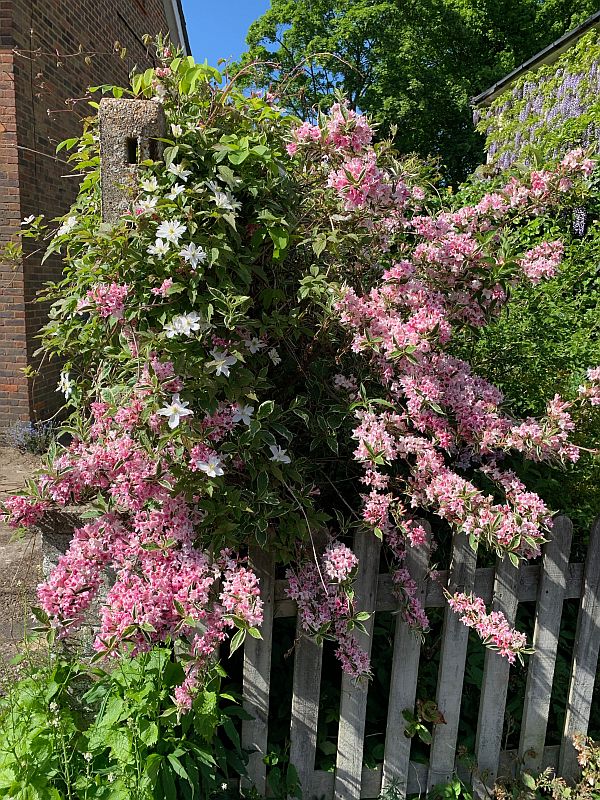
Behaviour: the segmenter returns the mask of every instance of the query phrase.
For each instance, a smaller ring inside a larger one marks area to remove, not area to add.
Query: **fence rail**
[[[375,770],[362,768],[368,687],[343,677],[335,771],[326,773],[315,769],[323,649],[296,628],[290,737],[290,761],[297,768],[305,800],[314,797],[347,800],[378,797],[382,789],[393,783],[400,795],[419,793],[449,779],[456,769],[471,783],[476,798],[486,798],[496,778],[524,770],[536,772],[553,765],[565,779],[574,777],[578,769],[572,735],[587,732],[600,645],[600,518],[593,525],[585,564],[568,562],[573,528],[569,518],[558,517],[540,564],[514,567],[509,560],[499,561],[495,568],[476,568],[476,555],[461,534],[454,537],[450,569],[439,574],[435,582],[427,578],[429,555],[427,547],[409,554],[411,570],[426,608],[445,607],[443,590],[475,592],[514,623],[519,603],[535,602],[534,653],[529,659],[519,747],[513,751],[501,750],[509,676],[509,663],[492,651],[486,651],[475,744],[476,767],[469,776],[455,762],[468,638],[468,631],[447,605],[444,614],[436,702],[446,721],[434,727],[429,764],[410,762],[411,740],[404,736],[403,710],[415,707],[421,643],[398,616],[396,624],[383,765]],[[249,764],[249,779],[263,794],[267,788],[264,758],[267,749],[273,624],[275,618],[296,616],[296,604],[285,596],[286,580],[275,580],[273,560],[257,548],[249,556],[260,577],[265,610],[262,640],[249,639],[245,645],[243,675],[244,704],[253,719],[242,722],[242,744],[253,751]],[[561,746],[544,746],[563,605],[565,599],[580,600]],[[358,535],[354,548],[360,560],[356,584],[356,604],[369,611],[395,611],[398,606],[389,574],[378,574],[380,545],[374,536]],[[367,650],[371,648],[372,616],[360,644]]]

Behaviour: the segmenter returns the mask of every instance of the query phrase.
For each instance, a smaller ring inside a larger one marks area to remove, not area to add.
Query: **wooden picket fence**
[[[536,602],[533,654],[529,659],[519,750],[502,751],[502,736],[509,675],[509,662],[492,651],[486,651],[475,748],[477,767],[468,777],[478,798],[487,796],[497,776],[512,774],[520,768],[535,774],[551,764],[565,778],[575,777],[578,768],[572,735],[587,732],[600,644],[600,517],[592,527],[586,563],[568,563],[573,527],[568,517],[556,519],[552,540],[546,544],[541,564],[515,567],[506,558],[494,568],[476,568],[476,556],[463,535],[455,536],[450,569],[433,582],[427,576],[429,555],[425,548],[410,551],[408,567],[417,580],[424,607],[444,607],[443,589],[476,593],[514,623],[519,602]],[[315,798],[347,800],[378,797],[382,790],[393,784],[400,795],[424,793],[434,785],[449,780],[456,770],[457,738],[469,631],[446,605],[444,618],[436,701],[447,723],[434,726],[429,765],[410,761],[411,739],[404,736],[403,709],[414,710],[420,654],[420,641],[399,618],[396,625],[383,766],[377,769],[362,768],[368,687],[343,675],[335,771],[329,772],[315,770],[322,657],[322,648],[297,630],[294,659],[289,757],[301,780],[304,800]],[[266,769],[263,758],[267,750],[273,619],[296,616],[296,604],[285,596],[285,580],[275,580],[273,561],[264,551],[253,550],[250,558],[260,577],[265,608],[262,640],[248,639],[244,647],[243,688],[245,707],[253,718],[242,723],[242,742],[251,752],[248,778],[261,794],[267,794]],[[563,603],[564,599],[580,599],[562,742],[560,746],[544,747]],[[379,574],[380,544],[373,536],[357,535],[354,548],[360,562],[356,585],[357,607],[373,611],[393,611],[397,606],[389,574]],[[359,634],[363,648],[370,651],[370,635]],[[365,628],[371,634],[374,620],[372,615]]]

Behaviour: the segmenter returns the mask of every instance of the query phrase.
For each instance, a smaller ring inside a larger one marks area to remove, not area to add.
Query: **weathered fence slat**
[[[393,783],[398,797],[406,797],[410,759],[411,739],[402,734],[406,723],[401,713],[406,709],[414,710],[415,703],[421,643],[417,634],[397,615],[395,634],[386,731],[384,760],[382,778],[382,787],[386,787]],[[421,523],[427,528],[428,538],[426,545],[408,549],[406,565],[417,586],[417,597],[423,604],[426,592],[426,579],[430,553],[431,533],[428,523]]]
[[[487,649],[485,656],[484,669],[475,745],[477,769],[473,779],[474,796],[478,798],[490,797],[498,772],[510,667],[510,663],[496,652]],[[514,627],[518,603],[517,595],[519,576],[519,569],[506,557],[497,564],[492,609],[504,614],[510,626]]]
[[[578,618],[572,667],[571,671],[564,729],[559,762],[559,774],[568,779],[574,777],[578,770],[576,752],[572,742],[573,735],[577,733],[586,734],[588,726],[600,644],[600,516],[593,525],[587,554],[582,597]]]
[[[541,572],[541,565],[523,564],[520,569],[518,596],[519,602],[536,602]],[[391,578],[389,574],[380,574],[376,611],[394,611],[398,606]],[[493,602],[494,567],[477,568],[473,592],[487,603]],[[582,590],[584,565],[580,563],[569,563],[567,571],[565,599],[580,599]],[[424,604],[426,608],[438,607],[443,608],[445,604],[442,587],[448,581],[448,571],[440,570],[437,582],[428,582]],[[290,617],[296,615],[296,602],[285,597],[287,581],[279,578],[276,582],[276,600],[275,617]]]
[[[460,621],[459,617],[448,606],[445,611],[437,692],[436,698],[438,707],[445,717],[446,724],[435,725],[432,741],[427,786],[428,790],[439,783],[448,781],[453,773],[461,702],[463,681],[468,639],[468,630]],[[453,553],[448,588],[450,592],[471,592],[475,581],[476,554],[469,545],[467,537],[462,533],[454,536]]]
[[[261,596],[264,604],[263,623],[261,627],[262,639],[258,640],[247,636],[244,646],[243,681],[244,708],[253,718],[242,722],[242,746],[252,751],[248,764],[248,775],[249,783],[255,786],[261,795],[266,794],[266,767],[263,760],[267,747],[271,658],[273,634],[274,578],[274,558],[257,546],[252,546],[249,553],[250,563],[260,580]]]
[[[533,642],[534,653],[529,658],[526,689],[518,754],[524,771],[536,774],[542,770],[543,755],[562,613],[572,535],[572,523],[567,517],[558,517],[554,523],[551,540],[545,546],[537,601]]]
[[[600,517],[593,526],[585,565],[568,563],[573,527],[567,518],[556,519],[552,540],[545,546],[542,565],[514,567],[507,558],[494,569],[476,569],[477,558],[464,535],[454,536],[451,569],[444,574],[450,592],[478,593],[514,625],[518,603],[537,601],[532,655],[529,664],[519,751],[501,751],[501,746],[510,664],[492,651],[486,653],[475,748],[477,767],[474,776],[455,764],[458,730],[469,631],[448,607],[445,612],[436,700],[447,722],[434,727],[429,765],[410,762],[410,739],[404,737],[403,709],[414,709],[420,657],[419,641],[399,617],[396,624],[383,765],[373,770],[362,767],[368,686],[343,675],[336,769],[332,774],[315,769],[323,649],[298,628],[294,660],[290,759],[298,771],[304,796],[354,800],[378,797],[382,787],[394,786],[402,799],[409,793],[424,793],[434,785],[449,780],[456,769],[463,779],[472,780],[475,798],[489,794],[497,775],[516,774],[521,768],[535,773],[552,764],[564,778],[575,777],[578,767],[571,735],[587,732],[600,643]],[[263,640],[247,639],[244,654],[244,706],[254,718],[242,723],[242,742],[251,752],[248,781],[263,795],[266,789],[266,768],[262,760],[266,750],[274,616],[293,616],[297,608],[283,596],[284,582],[274,580],[273,559],[256,547],[250,551],[250,560],[261,580],[261,592],[265,605]],[[560,748],[544,746],[564,598],[581,597],[563,738]],[[360,563],[355,585],[356,609],[369,611],[398,610],[389,574],[378,575],[380,543],[373,535],[357,534],[354,548]],[[438,607],[443,601],[443,588],[426,579],[429,545],[409,551],[407,564],[426,607]],[[370,654],[374,616],[366,622],[367,634],[357,633],[359,644]]]
[[[338,742],[334,789],[334,797],[338,800],[359,800],[361,793],[362,764],[368,685],[366,681],[358,684],[345,673],[342,680]],[[355,585],[355,601],[358,609],[373,612],[365,624],[367,634],[357,633],[359,645],[370,654],[377,593],[378,573],[380,553],[380,542],[372,533],[356,533],[354,550],[359,560],[358,574]]]
[[[310,798],[314,791],[312,784],[315,767],[315,761],[322,661],[322,646],[302,633],[300,623],[298,623],[296,637],[294,664],[290,741],[290,760],[296,769],[302,786],[303,797]]]

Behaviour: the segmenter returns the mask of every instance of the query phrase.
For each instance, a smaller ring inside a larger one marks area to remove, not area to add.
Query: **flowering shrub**
[[[42,606],[61,636],[76,628],[110,568],[115,577],[103,605],[95,648],[102,654],[143,651],[155,643],[179,639],[185,649],[185,682],[174,692],[180,708],[189,709],[216,648],[234,628],[233,650],[247,634],[258,637],[262,611],[257,578],[245,559],[249,543],[267,547],[289,566],[289,596],[297,600],[302,627],[317,636],[335,638],[342,667],[356,677],[368,673],[368,660],[352,635],[369,610],[354,608],[352,584],[357,558],[341,540],[349,528],[384,539],[404,619],[421,630],[428,624],[405,563],[407,548],[423,546],[427,535],[416,516],[425,510],[468,536],[473,548],[481,544],[513,559],[536,556],[551,524],[551,510],[502,463],[507,454],[557,462],[577,460],[579,450],[570,443],[570,405],[554,397],[542,419],[517,420],[502,405],[501,393],[448,351],[458,331],[478,331],[499,314],[514,284],[544,280],[558,269],[563,245],[555,240],[514,251],[512,231],[538,225],[570,192],[584,193],[595,164],[578,151],[563,159],[554,170],[510,179],[475,205],[436,213],[437,198],[409,163],[398,162],[386,143],[374,147],[369,122],[340,102],[315,126],[299,125],[268,100],[242,94],[211,68],[165,54],[160,68],[133,77],[133,94],[163,103],[170,125],[162,162],[144,162],[138,190],[123,218],[109,229],[100,218],[97,125],[91,122],[70,158],[86,174],[77,203],[57,231],[34,219],[24,236],[48,236],[50,250],[65,257],[65,278],[47,291],[55,306],[43,340],[48,352],[66,361],[60,387],[73,412],[67,429],[72,441],[51,455],[30,498],[9,501],[4,508],[13,525],[30,525],[52,505],[87,504],[90,508],[66,555],[38,592]],[[510,658],[525,646],[521,637],[473,600],[485,637]],[[333,541],[316,564],[313,534],[326,528]],[[595,397],[598,376],[593,372],[581,395]]]

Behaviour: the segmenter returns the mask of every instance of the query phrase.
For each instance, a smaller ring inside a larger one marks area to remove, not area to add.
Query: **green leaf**
[[[255,416],[256,420],[260,420],[264,419],[272,414],[275,406],[274,401],[265,401],[259,405],[258,409]]]
[[[536,781],[529,773],[523,772],[521,776],[522,781],[525,787],[533,791],[536,789]]]
[[[230,656],[243,644],[246,636],[246,629],[238,629],[232,638],[230,644]]]
[[[175,773],[180,777],[188,781],[190,781],[188,774],[181,762],[174,754],[167,754],[167,758]]]

